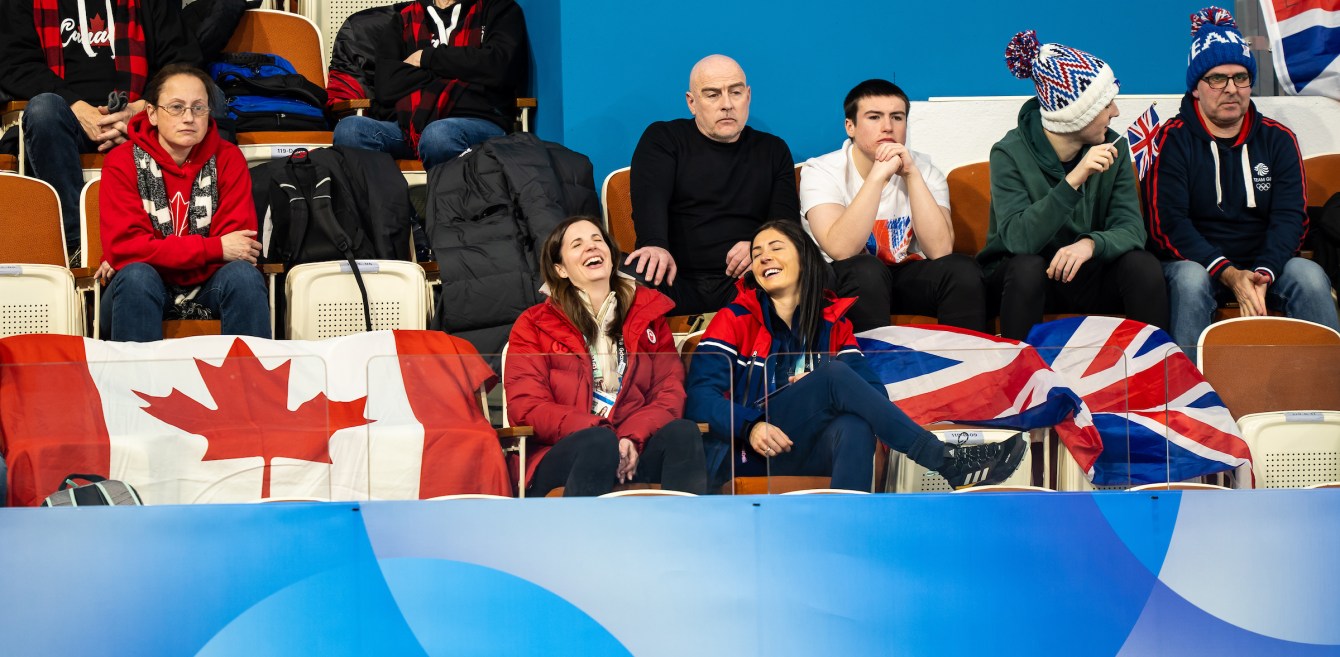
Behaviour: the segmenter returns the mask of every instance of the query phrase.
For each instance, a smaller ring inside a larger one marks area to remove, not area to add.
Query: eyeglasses
[[[210,107],[203,105],[194,105],[189,107],[180,103],[165,106],[161,105],[156,106],[165,111],[172,116],[176,117],[180,117],[189,109],[194,116],[201,117],[209,115],[211,110]]]
[[[1252,83],[1250,74],[1246,72],[1240,72],[1231,76],[1220,74],[1214,74],[1205,76],[1201,78],[1210,88],[1217,90],[1225,89],[1230,79],[1236,88],[1250,87]]]

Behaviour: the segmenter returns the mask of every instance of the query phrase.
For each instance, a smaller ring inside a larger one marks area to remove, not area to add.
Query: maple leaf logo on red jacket
[[[168,396],[158,397],[135,391],[138,396],[150,404],[143,410],[163,422],[206,439],[209,445],[202,460],[208,461],[259,456],[265,459],[261,498],[270,497],[271,460],[280,457],[330,464],[329,439],[338,430],[369,424],[363,416],[367,397],[351,401],[329,401],[323,392],[290,411],[287,406],[291,360],[267,370],[242,339],[236,339],[221,365],[215,366],[196,358],[197,367],[217,407],[211,409],[174,388]]]

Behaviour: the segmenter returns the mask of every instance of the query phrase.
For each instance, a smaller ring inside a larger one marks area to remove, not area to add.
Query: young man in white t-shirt
[[[874,79],[859,83],[844,99],[845,127],[849,139],[840,150],[806,161],[801,169],[800,204],[803,224],[834,268],[837,295],[858,297],[848,315],[858,332],[888,324],[891,313],[934,315],[941,324],[986,331],[985,293],[981,272],[972,256],[952,253],[953,237],[946,177],[923,155],[905,147],[909,102],[906,93],[889,81]]]

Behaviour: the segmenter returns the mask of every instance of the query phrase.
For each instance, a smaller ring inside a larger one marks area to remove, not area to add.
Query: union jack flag
[[[1163,331],[1143,323],[1112,317],[1080,317],[1053,321],[1034,326],[1027,340],[1076,394],[1080,395],[1103,441],[1103,449],[1094,466],[1093,483],[1117,484],[1181,481],[1250,464],[1250,452],[1228,409],[1189,359]]]
[[[1263,24],[1270,38],[1274,67],[1285,93],[1291,95],[1320,95],[1340,100],[1340,0],[1262,0]]]
[[[874,329],[857,335],[864,356],[885,386],[891,400],[914,421],[923,424],[945,421],[1023,430],[1051,426],[1083,471],[1092,476],[1094,464],[1103,448],[1102,441],[1081,399],[1029,344],[944,326],[894,326]]]
[[[1139,177],[1142,181],[1153,160],[1158,154],[1155,138],[1160,120],[1155,110],[1155,106],[1151,105],[1148,109],[1133,122],[1127,131],[1127,139],[1130,147],[1132,158],[1136,164]]]

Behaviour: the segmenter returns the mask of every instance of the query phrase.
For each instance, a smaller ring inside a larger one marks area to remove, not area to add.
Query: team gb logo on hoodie
[[[1271,185],[1270,168],[1263,162],[1257,164],[1253,169],[1254,175],[1254,181],[1257,191],[1266,191],[1270,189]]]

